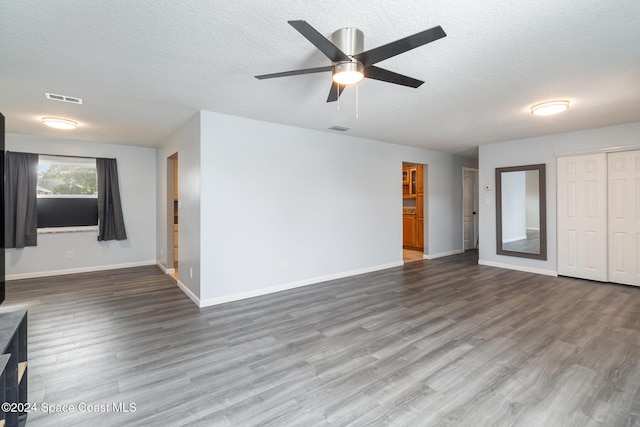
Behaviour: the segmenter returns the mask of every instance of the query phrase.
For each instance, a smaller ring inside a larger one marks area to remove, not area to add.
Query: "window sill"
[[[98,226],[77,226],[75,227],[60,227],[40,228],[36,229],[38,234],[49,234],[59,233],[82,232],[98,232]]]

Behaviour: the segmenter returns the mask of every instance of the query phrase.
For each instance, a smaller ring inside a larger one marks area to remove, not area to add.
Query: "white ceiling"
[[[317,2],[290,0],[254,1],[84,0],[24,0],[3,2],[0,14],[0,110],[6,117],[6,132],[155,147],[196,111],[201,109],[325,131],[333,124],[351,128],[346,134],[469,155],[478,144],[640,121],[640,0],[516,0],[436,0],[432,1],[332,0]],[[326,103],[331,80],[330,72],[258,81],[255,75],[331,64],[328,59],[286,22],[303,18],[326,37],[341,27],[357,27],[365,33],[366,50],[441,24],[447,37],[377,64],[384,68],[426,81],[418,90],[367,79],[359,85],[359,118],[356,118],[356,89],[348,88],[337,103]],[[569,99],[573,106],[561,115],[542,118],[529,114],[531,104],[552,99]],[[41,116],[64,116],[80,122],[75,131],[50,130],[40,123]],[[45,92],[84,98],[84,105],[73,105],[44,99]]]

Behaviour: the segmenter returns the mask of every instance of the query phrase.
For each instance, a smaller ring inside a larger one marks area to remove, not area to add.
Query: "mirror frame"
[[[546,196],[546,164],[531,165],[497,168],[495,170],[496,202],[496,244],[497,254],[511,256],[543,260],[547,260],[547,237]],[[502,173],[507,172],[529,171],[536,170],[539,172],[539,206],[540,228],[540,253],[532,253],[507,250],[503,249],[502,236],[502,206],[501,181]]]

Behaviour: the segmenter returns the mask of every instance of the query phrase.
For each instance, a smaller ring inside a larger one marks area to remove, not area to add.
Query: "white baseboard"
[[[179,280],[177,280],[177,285],[194,303],[199,307],[203,307],[201,304],[200,298],[193,293],[190,289]]]
[[[265,288],[230,295],[211,299],[200,300],[190,292],[181,287],[185,292],[200,308],[212,306],[234,301],[256,297],[310,285],[328,281],[377,271],[404,265],[402,261],[361,269],[344,272],[318,277],[303,280]],[[180,287],[180,282],[177,283]]]
[[[422,257],[425,259],[430,260],[443,257],[459,254],[463,253],[465,251],[462,249],[458,249],[450,251],[434,254],[426,254]]]
[[[479,260],[477,264],[488,266],[501,268],[526,272],[544,275],[549,276],[557,277],[558,275],[557,271],[528,267],[496,262],[491,261]]]
[[[157,264],[155,260],[150,260],[148,261],[143,261],[130,263],[116,264],[97,266],[78,268],[47,271],[28,273],[10,274],[6,275],[6,280],[15,280],[44,277],[91,272],[136,267],[153,265]]]

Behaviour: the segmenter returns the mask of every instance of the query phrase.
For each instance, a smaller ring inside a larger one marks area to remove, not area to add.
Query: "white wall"
[[[117,159],[124,219],[128,240],[97,242],[97,232],[81,232],[46,234],[38,234],[38,246],[19,249],[9,249],[5,250],[7,279],[34,277],[120,267],[151,264],[155,263],[155,155],[154,149],[47,138],[13,134],[6,134],[6,150],[35,153],[115,158]],[[67,251],[74,251],[73,259],[67,259]]]
[[[401,172],[403,161],[427,164],[426,227],[428,256],[462,252],[462,191],[461,168],[467,163],[464,159],[449,154],[325,132],[292,127],[203,111],[201,115],[201,231],[201,301],[206,305],[355,273],[399,265],[402,261],[402,201]]]
[[[480,217],[480,240],[479,263],[537,272],[545,274],[557,274],[556,205],[556,154],[582,154],[587,152],[613,150],[623,148],[636,149],[640,148],[640,122],[628,124],[512,141],[483,145],[479,146],[479,160],[481,196]],[[496,232],[495,191],[488,192],[482,188],[486,185],[495,186],[495,168],[533,164],[546,163],[547,239],[547,261],[496,255]]]
[[[178,198],[180,202],[180,207],[178,211],[178,236],[179,285],[190,297],[197,299],[200,295],[200,272],[201,252],[200,243],[201,239],[200,216],[200,178],[201,174],[200,143],[201,136],[200,123],[200,112],[184,124],[156,150],[156,171],[157,204],[156,208],[157,222],[155,231],[157,235],[157,243],[155,251],[158,262],[166,269],[174,267],[167,263],[167,158],[178,152]]]

